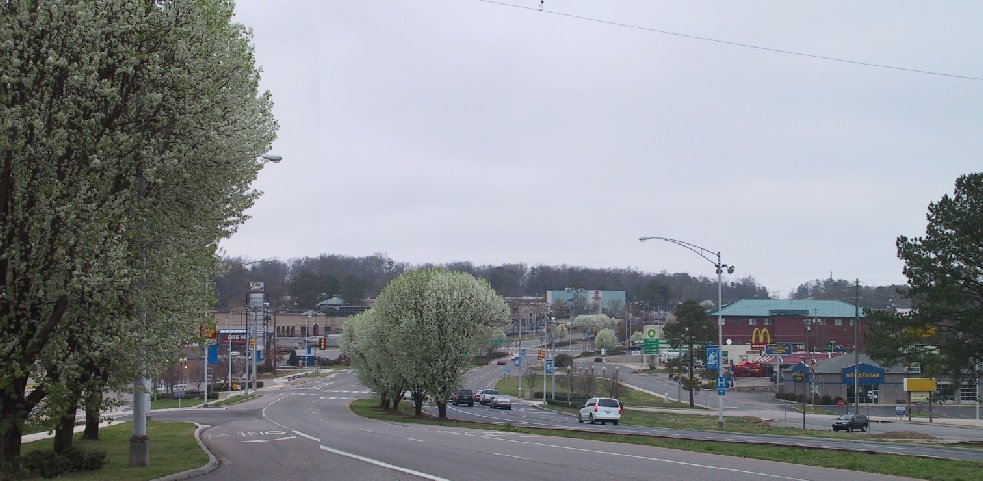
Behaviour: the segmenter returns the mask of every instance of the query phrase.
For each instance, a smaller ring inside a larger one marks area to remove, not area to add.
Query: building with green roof
[[[862,352],[865,325],[861,321],[855,334],[854,324],[863,319],[864,311],[849,303],[831,300],[742,299],[723,307],[720,312],[724,320],[723,338],[736,345],[751,345],[753,349],[762,349],[769,344],[789,344],[794,350],[817,351],[852,351],[855,343]],[[709,315],[715,320],[719,314],[713,310]]]

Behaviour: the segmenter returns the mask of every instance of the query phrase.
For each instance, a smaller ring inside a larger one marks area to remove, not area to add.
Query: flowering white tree
[[[394,319],[392,342],[402,361],[395,366],[408,382],[411,390],[424,392],[434,399],[441,418],[446,418],[446,402],[455,389],[459,388],[464,375],[470,367],[470,358],[486,347],[495,333],[510,322],[509,310],[504,300],[486,282],[466,273],[430,269],[409,272],[392,281],[379,295],[373,308],[381,319]],[[422,399],[416,395],[417,415],[422,411]]]
[[[222,0],[153,3],[111,0],[102,2],[9,0],[0,3],[0,193],[0,361],[0,469],[9,468],[19,454],[25,417],[43,400],[52,415],[74,411],[80,389],[99,393],[110,382],[117,388],[145,374],[134,353],[145,352],[148,370],[156,370],[171,359],[179,342],[200,339],[199,324],[209,299],[202,282],[215,271],[217,243],[241,223],[256,194],[248,188],[259,168],[254,159],[268,148],[276,131],[268,95],[257,95],[258,77],[247,30],[232,22],[232,3]],[[39,384],[28,396],[24,391],[29,377]]]
[[[611,329],[604,328],[597,333],[594,341],[595,349],[610,349],[614,348],[617,342],[617,338],[615,332]]]
[[[393,344],[390,330],[372,308],[348,319],[344,322],[344,329],[339,343],[341,351],[349,357],[357,375],[363,384],[379,394],[381,407],[396,410],[407,385],[400,370],[393,367],[400,362],[398,353],[392,350]]]

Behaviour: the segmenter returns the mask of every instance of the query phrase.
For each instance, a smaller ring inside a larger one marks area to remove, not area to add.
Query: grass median
[[[208,463],[208,457],[199,446],[194,436],[196,427],[193,423],[161,421],[148,422],[148,435],[150,439],[150,467],[129,467],[129,444],[133,428],[132,423],[124,422],[99,429],[100,439],[95,441],[83,441],[77,433],[73,445],[86,450],[98,450],[107,452],[107,464],[101,469],[96,471],[67,473],[52,479],[63,480],[108,481],[123,480],[139,481],[156,479],[168,475],[200,467]],[[51,449],[52,439],[46,439],[23,444],[22,454],[41,449]]]
[[[513,425],[481,423],[468,421],[440,420],[430,417],[417,418],[412,414],[412,403],[401,402],[399,412],[391,412],[379,408],[379,399],[355,400],[351,405],[352,411],[361,416],[384,421],[427,424],[581,439],[631,444],[798,464],[908,477],[936,481],[964,481],[980,479],[978,474],[983,471],[983,463],[966,461],[934,459],[895,455],[784,446],[749,444],[729,442],[695,441],[644,436],[569,430],[517,427]]]

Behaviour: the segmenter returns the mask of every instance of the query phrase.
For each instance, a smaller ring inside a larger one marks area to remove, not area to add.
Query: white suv
[[[603,424],[609,421],[616,425],[620,422],[622,407],[620,403],[617,399],[609,398],[599,398],[595,397],[588,400],[578,413],[578,422],[582,423],[586,420],[593,424],[598,420]]]

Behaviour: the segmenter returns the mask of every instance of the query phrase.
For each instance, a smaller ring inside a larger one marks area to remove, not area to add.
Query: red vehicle
[[[732,367],[734,377],[764,377],[769,375],[771,371],[770,367],[757,362],[744,361],[738,364],[734,364]]]

